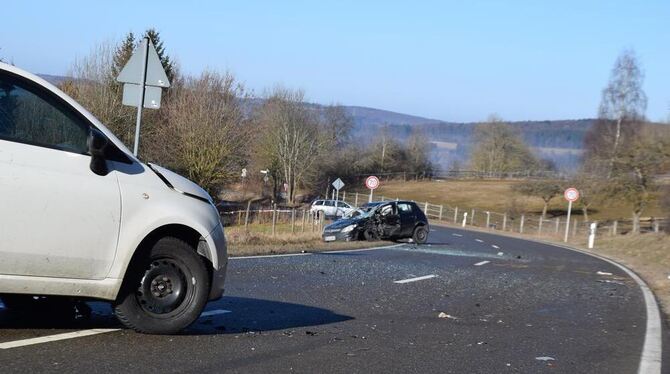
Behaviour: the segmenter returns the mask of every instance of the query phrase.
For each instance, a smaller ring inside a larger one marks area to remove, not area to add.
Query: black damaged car
[[[423,244],[428,240],[429,226],[426,216],[416,203],[409,201],[389,201],[387,202],[375,202],[364,205],[357,216],[341,219],[325,227],[322,234],[323,241],[382,240],[397,240],[411,238],[415,243]]]

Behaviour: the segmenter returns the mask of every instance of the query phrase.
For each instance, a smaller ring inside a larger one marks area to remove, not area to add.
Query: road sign
[[[168,88],[170,84],[155,48],[149,38],[143,38],[138,47],[124,67],[117,78],[118,82],[124,83],[122,104],[137,107],[137,112],[136,127],[133,152],[136,157],[138,152],[142,108],[156,109],[160,108],[161,96],[161,88]]]
[[[577,201],[579,198],[579,192],[576,188],[567,188],[564,192],[564,197],[568,202],[568,209],[566,222],[566,226],[564,238],[564,242],[568,241],[571,214],[572,206],[573,202]]]
[[[375,176],[368,176],[370,177],[366,178],[365,185],[368,189],[373,190],[379,187],[379,179]]]
[[[564,191],[564,197],[567,201],[572,202],[574,202],[578,200],[580,196],[579,195],[579,191],[575,188],[569,188]]]
[[[340,178],[337,178],[332,184],[332,185],[335,189],[339,191],[345,184],[344,183]]]

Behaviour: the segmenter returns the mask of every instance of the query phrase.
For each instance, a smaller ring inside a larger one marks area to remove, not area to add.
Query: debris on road
[[[597,271],[599,272],[595,273],[598,275],[609,276],[613,275],[612,273],[608,272]]]
[[[502,256],[505,254],[502,252],[498,252],[497,254],[498,256]]]
[[[457,320],[458,318],[454,316],[447,314],[443,312],[441,312],[438,314],[438,318],[442,318],[451,319]]]
[[[542,356],[534,358],[539,361],[555,361],[555,358],[547,356]]]

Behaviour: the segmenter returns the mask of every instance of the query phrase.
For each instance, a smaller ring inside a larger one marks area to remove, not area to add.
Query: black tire
[[[425,244],[427,241],[428,235],[428,231],[426,227],[424,226],[419,226],[417,227],[416,227],[412,236],[413,241],[417,244]]]
[[[174,334],[184,329],[196,321],[207,303],[211,285],[209,274],[205,261],[196,253],[195,249],[182,240],[172,237],[165,237],[158,240],[149,251],[147,258],[136,261],[129,267],[124,284],[114,305],[114,312],[122,324],[138,332],[156,334]]]
[[[379,236],[377,232],[374,228],[371,227],[367,227],[363,232],[363,236],[365,240],[370,241],[377,241],[379,240]]]

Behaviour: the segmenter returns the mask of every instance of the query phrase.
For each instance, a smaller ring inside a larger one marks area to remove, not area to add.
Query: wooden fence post
[[[541,215],[539,219],[538,231],[538,235],[539,237],[542,233],[543,218]]]
[[[560,230],[560,217],[556,217],[555,224],[555,233],[558,234]]]
[[[654,219],[653,223],[653,227],[654,233],[659,233],[660,229],[660,225],[658,220]]]
[[[454,216],[454,223],[457,223],[458,219],[458,207],[455,207]]]
[[[272,236],[275,236],[276,230],[276,223],[277,205],[275,204],[273,205],[272,216]]]
[[[615,236],[618,234],[618,222],[616,219],[613,223],[612,228],[612,235]]]
[[[249,200],[247,206],[245,218],[245,230],[248,230],[249,218],[250,210],[251,200]]]
[[[305,233],[305,227],[306,215],[306,211],[304,208],[302,211],[302,217],[301,232]]]
[[[521,215],[520,224],[520,231],[518,232],[523,233],[524,226],[525,216],[524,214]]]
[[[355,200],[354,205],[357,206],[358,206],[358,197],[359,199],[358,195],[359,195],[357,191],[355,194]]]
[[[427,217],[428,215],[428,210],[429,206],[428,202],[425,202],[424,207],[424,212],[426,215]]]
[[[506,230],[507,220],[507,213],[504,213],[503,216],[503,222],[502,231],[505,231]]]
[[[572,237],[575,238],[577,234],[578,226],[578,221],[576,218],[573,223],[573,228]]]
[[[470,224],[471,226],[475,226],[474,225],[475,209],[474,208],[471,211]]]
[[[490,228],[490,211],[486,211],[486,229],[489,230]]]
[[[439,210],[439,216],[438,220],[440,221],[442,220],[443,212],[443,205],[440,205]]]
[[[342,200],[344,202],[346,202],[346,191],[343,191],[343,195]]]
[[[294,233],[295,233],[295,208],[292,208],[291,219],[291,232]]]

